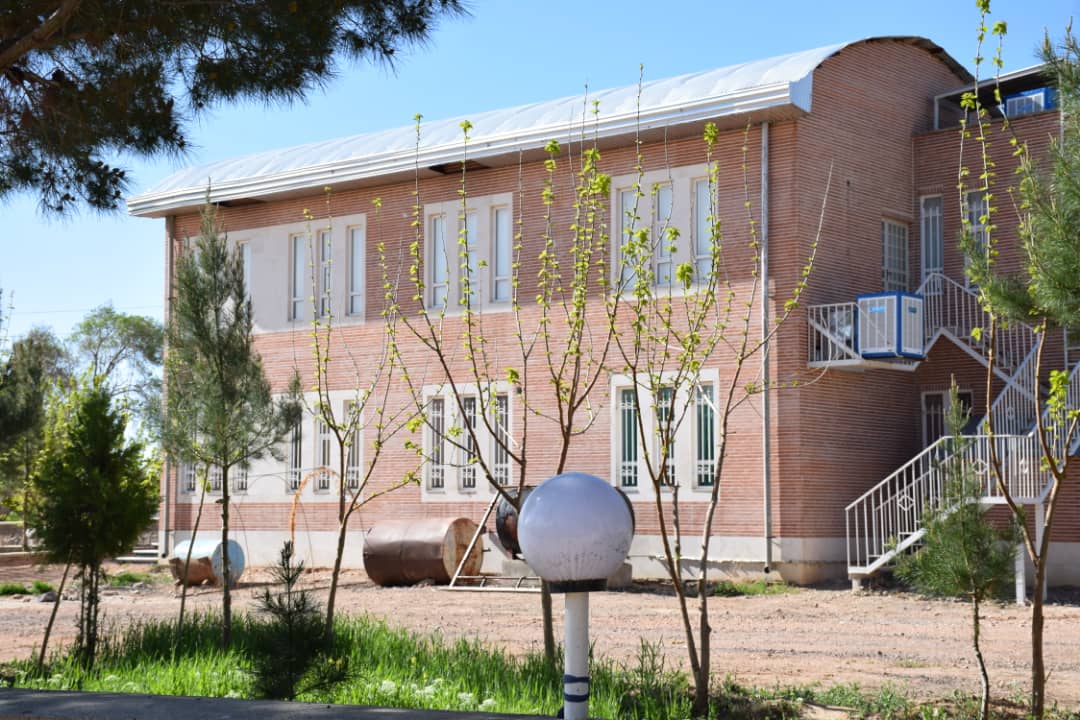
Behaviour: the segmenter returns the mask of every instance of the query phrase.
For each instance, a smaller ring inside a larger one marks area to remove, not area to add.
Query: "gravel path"
[[[956,602],[923,599],[907,594],[852,593],[846,589],[799,589],[786,595],[711,599],[714,670],[746,684],[759,686],[852,683],[871,689],[890,683],[920,697],[947,697],[956,689],[977,691],[976,671],[968,645],[969,606]],[[474,637],[517,654],[540,648],[541,640],[538,594],[452,592],[434,587],[377,588],[360,571],[347,571],[338,600],[341,612],[368,613],[412,630],[441,633],[445,638]],[[669,667],[686,667],[685,646],[675,599],[658,591],[595,593],[591,599],[591,630],[596,652],[633,666],[642,640],[662,646]],[[996,694],[1023,697],[1028,684],[1027,670],[1029,610],[1012,605],[991,605],[984,610],[984,650]],[[1047,606],[1046,655],[1049,672],[1048,697],[1066,707],[1080,708],[1080,606],[1073,595]],[[40,639],[51,606],[28,598],[0,598],[0,661],[29,656]],[[106,591],[102,604],[105,622],[115,626],[150,617],[169,617],[176,613],[180,602],[169,581],[138,588]],[[0,582],[43,580],[58,582],[61,568],[0,568]],[[234,597],[237,608],[249,608],[267,574],[249,571]],[[54,633],[56,642],[72,641],[77,603],[63,602]],[[220,590],[199,588],[189,592],[189,607],[210,608],[220,604]],[[310,588],[325,589],[330,573],[317,570],[306,577]],[[561,601],[556,597],[556,633],[561,634]]]

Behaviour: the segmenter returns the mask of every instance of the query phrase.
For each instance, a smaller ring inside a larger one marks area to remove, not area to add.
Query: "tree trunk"
[[[186,555],[182,573],[180,606],[176,632],[173,649],[173,660],[177,656],[182,639],[188,583],[187,581],[193,549],[199,528],[204,505],[206,488],[203,484],[196,516]]]
[[[711,627],[709,623],[707,601],[708,593],[707,586],[702,578],[698,585],[699,609],[699,663],[695,676],[695,687],[692,711],[693,715],[699,717],[707,717],[709,709],[710,689],[710,649]]]
[[[1032,677],[1031,714],[1036,720],[1040,720],[1044,717],[1045,703],[1045,670],[1043,648],[1043,629],[1044,625],[1043,604],[1043,589],[1045,585],[1045,565],[1040,557],[1040,562],[1036,564],[1036,575],[1032,601],[1031,645],[1032,649]]]
[[[981,699],[979,720],[988,720],[989,716],[990,689],[989,678],[980,645],[980,602],[978,596],[972,596],[972,639],[975,656],[979,667],[981,682]]]
[[[553,667],[556,661],[555,652],[555,644],[552,613],[552,598],[550,586],[547,581],[541,580],[541,604],[543,620],[543,629],[544,651],[545,660]]]
[[[227,650],[231,644],[231,586],[230,579],[231,567],[229,555],[229,502],[228,479],[228,467],[222,467],[222,508],[221,512],[222,524],[221,532],[222,556],[223,613],[222,618],[222,647]]]
[[[37,670],[39,674],[43,671],[47,649],[51,633],[62,597],[62,595],[72,563],[69,561],[66,565],[58,588],[56,592],[56,598],[45,630],[41,648],[37,664]]]
[[[346,539],[348,515],[344,515],[339,523],[339,528],[335,558],[326,608],[325,639],[328,644],[331,642],[333,635],[336,593],[338,585]]]

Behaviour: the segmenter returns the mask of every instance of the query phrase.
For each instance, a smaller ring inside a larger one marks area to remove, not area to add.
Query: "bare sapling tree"
[[[280,456],[279,444],[299,418],[298,381],[294,376],[291,390],[275,400],[253,341],[253,314],[239,248],[231,247],[218,226],[216,209],[208,204],[203,211],[200,235],[189,250],[178,256],[170,301],[169,351],[166,367],[166,415],[162,445],[176,461],[221,471],[222,641],[225,648],[231,643],[231,565],[229,554],[230,483],[232,471],[266,455]]]
[[[613,400],[621,433],[626,433],[618,469],[620,486],[640,486],[638,475],[643,472],[650,485],[663,551],[663,563],[674,586],[695,686],[693,713],[706,715],[710,699],[711,635],[707,586],[711,560],[710,549],[725,463],[728,458],[733,413],[762,387],[751,365],[796,309],[813,267],[830,183],[826,183],[817,233],[810,239],[806,264],[768,332],[756,333],[753,312],[759,297],[762,262],[761,241],[750,193],[748,150],[750,126],[743,133],[742,154],[745,226],[743,242],[726,244],[717,202],[720,168],[716,155],[720,131],[710,122],[704,132],[705,177],[695,187],[695,214],[688,233],[673,221],[675,203],[670,175],[647,185],[645,162],[638,139],[637,183],[620,198],[621,223],[618,270],[625,279],[627,296],[621,310],[613,305],[610,314],[624,386]],[[684,520],[683,491],[692,486],[704,508],[695,556],[684,539],[692,530]],[[694,427],[698,449],[688,475],[677,467],[691,453],[677,446],[682,426]],[[697,621],[691,616],[690,598],[697,594]],[[709,363],[719,367],[711,379],[705,377]]]
[[[1045,711],[1046,670],[1043,650],[1044,602],[1053,527],[1060,511],[1062,490],[1069,482],[1072,451],[1080,421],[1080,381],[1063,365],[1054,364],[1046,354],[1048,333],[1066,332],[1080,323],[1080,185],[1075,181],[1080,171],[1080,47],[1069,26],[1058,45],[1047,34],[1041,52],[1050,80],[1057,89],[1061,112],[1060,137],[1052,138],[1045,162],[1041,163],[1011,131],[1007,117],[995,123],[977,85],[961,99],[966,115],[961,128],[963,140],[975,139],[979,163],[976,176],[961,160],[958,184],[963,209],[961,245],[967,261],[967,272],[989,316],[988,327],[979,329],[991,350],[987,370],[987,398],[991,392],[997,358],[993,353],[997,334],[1017,322],[1027,322],[1036,332],[1031,388],[1035,409],[1035,431],[1040,457],[1029,470],[1046,482],[1034,504],[1044,519],[1029,525],[1021,498],[993,437],[1009,421],[990,408],[984,429],[990,437],[990,465],[999,492],[1016,518],[1025,552],[1035,571],[1031,601],[1031,714],[1041,719]],[[996,223],[996,168],[991,149],[991,134],[996,124],[1008,139],[1018,162],[1018,186],[1009,188],[1018,217],[1019,238],[1023,253],[1019,267],[1002,267]],[[987,37],[997,38],[997,49],[992,59],[996,74],[1002,66],[1001,51],[1006,25],[1001,20],[988,27],[990,0],[979,0],[978,60]],[[973,193],[982,206],[976,218],[968,200]],[[1000,87],[994,87],[993,104],[1001,104]]]
[[[389,442],[413,424],[414,408],[401,404],[396,411],[389,399],[401,364],[397,340],[398,315],[384,289],[391,283],[388,274],[381,278],[383,305],[378,313],[382,328],[383,346],[361,358],[350,344],[340,328],[335,328],[332,290],[334,231],[330,189],[326,188],[327,225],[312,229],[313,215],[305,209],[311,274],[311,322],[310,343],[313,373],[309,411],[319,424],[321,434],[329,436],[327,446],[319,448],[317,472],[325,475],[324,482],[336,479],[338,525],[333,566],[326,608],[324,632],[327,642],[332,638],[337,593],[350,520],[364,505],[395,490],[417,482],[416,473],[408,473],[394,481],[376,488],[372,483],[381,458]],[[379,267],[386,268],[384,243],[380,240],[376,245]],[[354,248],[348,255],[355,261],[366,256],[361,248]],[[366,236],[350,235],[349,240],[366,243]],[[366,312],[366,307],[360,304],[349,312]],[[377,213],[382,202],[376,198],[375,208]],[[342,393],[350,396],[340,404]],[[336,455],[332,469],[330,455]],[[339,393],[338,387],[348,388]]]

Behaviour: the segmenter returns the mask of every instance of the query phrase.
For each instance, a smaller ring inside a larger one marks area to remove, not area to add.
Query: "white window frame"
[[[908,224],[891,218],[883,218],[881,224],[882,270],[882,292],[908,292],[910,288],[909,259],[909,231]]]
[[[248,491],[250,483],[250,468],[239,465],[233,467],[230,483],[231,492],[245,495]]]
[[[424,455],[426,459],[422,498],[436,500],[490,497],[494,492],[482,471],[480,464],[471,459],[483,457],[496,482],[508,485],[512,477],[512,464],[509,452],[495,440],[494,434],[501,430],[508,441],[512,443],[513,394],[508,382],[498,382],[481,385],[471,384],[458,385],[461,406],[450,387],[442,385],[424,387],[424,400],[429,412],[424,432]],[[475,442],[465,426],[466,418],[471,415],[476,425]],[[432,413],[436,406],[441,407],[441,413]],[[485,425],[483,415],[490,421]]]
[[[313,489],[315,493],[323,494],[332,491],[332,477],[333,463],[334,435],[329,424],[322,417],[316,416],[313,424],[315,443],[315,465],[320,468],[327,468],[315,476]]]
[[[925,282],[929,275],[935,273],[944,273],[944,199],[941,194],[921,196],[920,201],[920,248],[921,282]]]
[[[178,480],[181,493],[192,494],[198,492],[198,486],[196,468],[196,463],[185,462],[178,465]]]
[[[466,267],[469,271],[469,305],[475,312],[487,309],[509,308],[512,295],[513,259],[513,193],[502,193],[455,200],[426,204],[424,210],[425,245],[424,254],[425,307],[452,315],[464,309]],[[442,247],[439,246],[437,223],[442,225]],[[505,259],[499,255],[500,249],[510,255]],[[445,279],[440,276],[440,271],[445,269]],[[505,223],[500,226],[500,217],[505,218]]]
[[[350,226],[346,229],[347,245],[348,273],[348,292],[346,306],[346,314],[351,317],[361,318],[365,315],[366,259],[366,227],[363,223]]]
[[[631,233],[648,226],[651,249],[650,269],[654,286],[675,292],[683,289],[676,276],[677,268],[686,263],[694,268],[693,285],[704,284],[708,280],[700,273],[712,271],[712,240],[708,220],[716,203],[716,188],[711,184],[708,165],[698,164],[612,178],[611,227],[619,229],[613,238],[613,256],[612,283],[622,281],[624,292],[632,292],[635,282],[632,266],[625,262],[624,248]],[[667,234],[672,227],[679,231],[673,245]],[[667,203],[666,192],[670,192],[670,208]],[[699,208],[704,202],[709,208]]]
[[[321,228],[315,234],[313,239],[318,248],[314,248],[313,257],[317,259],[314,287],[317,300],[318,313],[320,318],[331,318],[333,305],[333,234],[331,228]]]
[[[302,480],[303,468],[303,420],[298,420],[287,437],[287,454],[286,489],[287,494],[294,494],[299,491]]]
[[[347,441],[345,479],[346,490],[354,493],[359,490],[363,471],[362,420],[357,418],[355,428]],[[343,410],[345,419],[349,421],[356,405],[356,400],[347,400],[344,404]]]
[[[289,258],[288,266],[289,270],[289,293],[290,301],[288,317],[291,321],[304,320],[307,314],[305,310],[308,303],[307,288],[307,254],[306,250],[307,240],[305,235],[301,233],[289,234],[288,246]]]
[[[672,451],[669,456],[669,483],[693,491],[687,496],[693,499],[707,499],[711,493],[717,455],[718,417],[715,406],[719,375],[716,369],[704,369],[695,382],[673,387],[674,373],[663,373],[651,386],[660,393],[673,390],[675,419],[681,421],[675,432]],[[628,494],[645,497],[654,495],[644,449],[649,448],[648,462],[659,463],[660,456],[659,420],[663,413],[656,398],[650,397],[650,382],[648,378],[639,378],[638,387],[626,374],[612,377],[611,396],[614,400],[611,422],[611,475],[614,485]],[[706,412],[702,408],[701,387],[711,390],[711,404]],[[641,437],[640,427],[646,428],[652,437]],[[634,398],[637,408],[632,408],[630,398]],[[712,443],[705,452],[704,442]],[[702,427],[703,420],[710,423],[708,427]],[[635,427],[628,428],[626,423],[634,423]]]
[[[987,248],[988,223],[983,218],[988,220],[989,206],[986,195],[990,190],[978,189],[965,191],[963,198],[963,209],[964,215],[968,222],[967,226],[973,237],[975,248],[977,252],[985,253]],[[970,259],[965,256],[965,286],[974,287],[966,271],[970,264]]]

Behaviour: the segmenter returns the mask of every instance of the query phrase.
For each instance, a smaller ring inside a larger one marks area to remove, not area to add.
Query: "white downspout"
[[[761,123],[761,190],[760,213],[761,263],[761,329],[763,342],[761,371],[762,379],[762,456],[763,509],[764,573],[770,573],[772,562],[771,467],[770,404],[769,344],[766,339],[770,329],[769,298],[768,224],[769,174],[769,122],[765,121]]]
[[[168,543],[170,530],[169,517],[171,502],[169,482],[170,462],[166,453],[162,463],[162,510],[159,522],[159,533],[158,552],[159,558],[168,558],[171,549]],[[175,216],[166,216],[166,263],[165,298],[163,322],[167,330],[170,320],[174,262],[174,246],[173,239],[175,227]],[[165,394],[169,391],[164,385],[164,377],[163,384],[162,402],[165,403]],[[163,359],[168,350],[167,340],[164,345]]]

